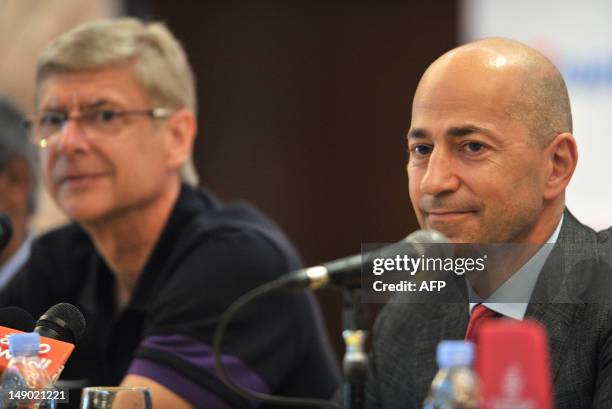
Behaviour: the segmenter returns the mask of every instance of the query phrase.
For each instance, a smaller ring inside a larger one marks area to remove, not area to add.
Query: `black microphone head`
[[[7,307],[3,308],[0,308],[0,325],[9,328],[25,332],[29,332],[33,331],[35,323],[34,319],[31,314],[24,310],[18,307]]]
[[[429,229],[422,229],[414,232],[409,235],[399,243],[408,243],[414,246],[415,249],[421,254],[428,254],[429,257],[437,257],[441,258],[452,257],[453,253],[453,249],[448,239],[441,233],[435,230]]]
[[[49,308],[45,314],[41,316],[36,323],[36,327],[34,331],[43,336],[70,343],[76,344],[83,334],[85,330],[86,324],[85,318],[78,308],[71,304],[67,303],[60,303]]]
[[[13,230],[12,229],[12,224],[10,218],[6,214],[0,213],[0,252],[7,246],[11,239]]]

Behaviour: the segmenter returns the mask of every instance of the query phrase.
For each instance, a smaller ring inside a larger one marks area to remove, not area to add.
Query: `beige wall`
[[[54,38],[63,32],[83,21],[115,15],[119,13],[119,0],[0,0],[0,70],[0,92],[12,99],[25,113],[33,112],[33,97],[35,66],[38,53]],[[33,224],[37,229],[42,230],[56,225],[64,221],[62,214],[53,204],[46,192],[40,192],[39,210],[34,219]]]

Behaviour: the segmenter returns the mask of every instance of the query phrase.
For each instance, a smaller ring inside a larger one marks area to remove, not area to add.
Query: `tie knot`
[[[472,312],[471,319],[469,320],[476,320],[492,318],[496,318],[500,316],[500,314],[490,309],[483,304],[477,304],[479,305],[475,306]]]
[[[482,324],[488,320],[493,319],[499,318],[501,315],[482,304],[478,304],[473,310],[469,321],[468,326],[465,337],[465,340],[477,343],[478,333]]]

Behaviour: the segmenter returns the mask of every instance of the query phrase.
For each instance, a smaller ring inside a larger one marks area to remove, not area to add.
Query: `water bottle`
[[[9,349],[11,357],[6,370],[2,376],[2,384],[3,396],[1,409],[43,408],[48,409],[56,409],[56,402],[46,399],[40,400],[46,396],[43,388],[52,388],[51,381],[46,369],[42,367],[39,357],[40,337],[38,333],[23,333],[9,335]]]
[[[474,343],[462,341],[443,341],[438,344],[437,353],[437,361],[439,369],[432,383],[430,391],[424,403],[424,409],[479,409],[480,403],[479,380],[472,368],[474,357]]]

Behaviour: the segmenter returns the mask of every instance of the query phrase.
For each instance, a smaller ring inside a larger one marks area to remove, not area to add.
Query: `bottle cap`
[[[438,344],[437,351],[437,361],[439,368],[445,368],[455,366],[471,366],[474,358],[474,344],[466,341],[442,341]]]
[[[37,355],[39,351],[40,347],[40,335],[37,333],[20,333],[18,334],[11,334],[9,337],[9,350],[12,356],[28,356]]]

